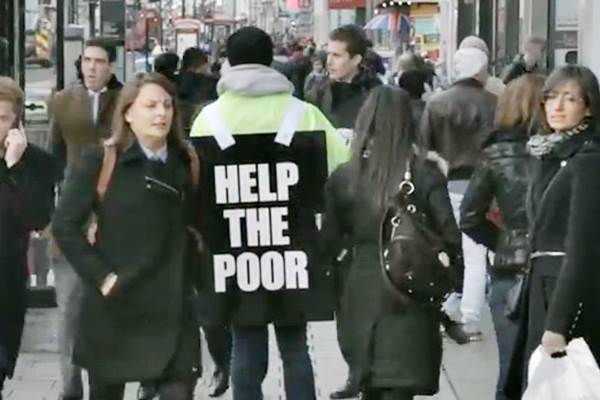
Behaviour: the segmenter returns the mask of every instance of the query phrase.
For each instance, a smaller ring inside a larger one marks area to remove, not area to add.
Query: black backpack
[[[398,185],[398,191],[393,197],[391,203],[385,211],[380,226],[380,261],[383,280],[386,287],[396,300],[404,304],[427,304],[438,308],[454,287],[452,277],[451,260],[445,249],[444,242],[440,234],[432,229],[426,215],[418,206],[414,198],[415,186],[412,179],[411,164],[409,159],[403,182]]]

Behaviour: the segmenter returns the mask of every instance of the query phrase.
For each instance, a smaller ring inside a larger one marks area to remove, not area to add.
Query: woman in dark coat
[[[419,304],[404,306],[398,303],[384,286],[379,258],[379,226],[386,204],[402,179],[407,159],[415,155],[414,143],[415,137],[408,94],[401,90],[387,86],[375,89],[361,109],[357,122],[352,161],[338,168],[331,176],[326,188],[326,211],[322,234],[325,249],[339,249],[338,242],[348,235],[352,240],[354,254],[342,300],[345,315],[341,328],[348,333],[352,347],[354,368],[367,399],[410,399],[419,394],[431,395],[437,392],[442,352],[440,329],[440,309]],[[460,234],[454,219],[444,176],[436,164],[416,155],[412,166],[415,182],[417,203],[428,216],[431,227],[441,234],[453,266],[462,267]]]
[[[532,156],[531,183],[527,200],[528,213],[530,217],[530,267],[523,301],[524,307],[517,342],[514,349],[507,391],[511,398],[519,398],[524,386],[529,359],[534,350],[540,345],[550,354],[562,351],[570,339],[584,336],[598,360],[600,359],[600,302],[596,296],[599,290],[597,237],[598,205],[600,201],[598,159],[598,131],[600,120],[600,91],[596,77],[589,69],[581,66],[566,66],[555,71],[547,80],[544,88],[540,119],[545,131],[532,137],[528,143],[529,151]]]
[[[526,209],[526,195],[529,182],[529,157],[526,146],[531,130],[537,129],[534,117],[541,101],[541,92],[545,79],[539,75],[527,74],[513,81],[508,85],[499,99],[496,118],[497,129],[493,131],[484,145],[482,158],[475,170],[461,206],[460,228],[476,242],[485,246],[495,252],[495,259],[490,273],[492,284],[489,302],[495,329],[499,356],[500,371],[497,388],[496,400],[504,400],[503,388],[514,341],[517,333],[518,322],[505,316],[508,293],[518,282],[527,266],[528,241],[527,237],[528,223]],[[488,219],[488,211],[497,206],[503,222],[502,228]]]
[[[12,376],[20,346],[26,307],[27,253],[30,231],[43,230],[49,221],[54,199],[55,164],[51,156],[34,146],[28,144],[23,130],[18,121],[23,106],[24,94],[14,81],[5,77],[0,77],[0,400],[5,379]]]
[[[163,76],[154,73],[141,75],[123,88],[115,114],[112,142],[116,149],[116,161],[104,195],[100,199],[98,182],[104,162],[102,149],[88,151],[80,167],[67,181],[53,220],[53,232],[61,250],[85,283],[79,324],[80,328],[73,355],[75,364],[88,369],[90,378],[90,400],[123,399],[124,383],[131,381],[159,381],[160,399],[189,400],[199,368],[199,334],[193,312],[193,290],[191,282],[191,248],[188,242],[187,226],[190,222],[190,199],[193,194],[191,159],[181,138],[174,101],[174,88]],[[89,242],[84,231],[93,215],[97,221],[97,234]]]

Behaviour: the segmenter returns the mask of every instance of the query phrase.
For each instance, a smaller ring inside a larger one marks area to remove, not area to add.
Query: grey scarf
[[[556,131],[549,134],[543,134],[539,133],[531,137],[527,144],[528,153],[537,158],[540,158],[550,153],[557,145],[582,132],[588,129],[589,125],[587,118],[574,128],[564,131]]]

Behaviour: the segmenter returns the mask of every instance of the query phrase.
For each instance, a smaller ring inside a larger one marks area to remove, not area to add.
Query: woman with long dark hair
[[[181,138],[176,109],[174,87],[161,74],[151,73],[138,76],[122,89],[114,117],[112,143],[87,152],[81,164],[67,180],[61,199],[53,219],[52,230],[59,246],[84,283],[78,336],[73,355],[74,363],[89,370],[90,400],[122,400],[126,381],[157,381],[161,400],[190,400],[199,367],[199,335],[192,308],[193,292],[191,275],[192,261],[187,228],[190,223],[190,199],[194,193],[192,158]],[[96,220],[97,229],[93,237],[84,233],[92,218]],[[112,163],[106,155],[111,153],[115,156]]]
[[[461,268],[460,236],[452,211],[445,178],[438,165],[422,156],[415,147],[416,136],[412,119],[409,96],[402,90],[384,85],[371,93],[359,113],[356,124],[356,137],[353,143],[352,160],[335,171],[326,185],[326,210],[322,233],[325,249],[339,249],[338,242],[347,237],[351,238],[353,258],[342,299],[344,316],[341,328],[348,334],[352,349],[351,368],[357,372],[361,388],[367,399],[406,400],[420,394],[431,395],[437,392],[442,351],[440,331],[440,309],[415,303],[410,305],[399,304],[384,284],[379,256],[380,222],[392,196],[396,194],[409,164],[413,174],[417,207],[426,213],[428,225],[443,237],[444,245],[453,266]]]
[[[517,317],[507,318],[508,293],[512,289],[518,294],[519,281],[527,266],[528,234],[528,223],[526,209],[526,195],[529,182],[529,156],[527,152],[527,142],[531,134],[539,128],[535,117],[540,104],[544,77],[533,74],[527,74],[511,82],[505,89],[499,99],[496,114],[496,128],[485,142],[483,148],[483,155],[474,172],[462,203],[460,223],[461,229],[476,242],[495,252],[495,258],[490,272],[492,283],[489,302],[495,328],[499,357],[500,370],[497,388],[496,400],[505,400],[502,391],[518,326]],[[502,218],[502,227],[488,219],[490,209],[497,207]]]
[[[528,143],[529,152],[532,157],[531,180],[527,201],[530,224],[530,265],[523,302],[524,307],[518,339],[514,349],[507,391],[511,398],[520,398],[530,356],[541,343],[548,354],[561,353],[571,338],[584,337],[598,360],[600,360],[600,302],[597,295],[600,290],[600,269],[596,267],[600,256],[596,238],[598,234],[597,222],[600,217],[600,139],[598,133],[600,118],[600,90],[597,78],[588,68],[581,66],[565,66],[555,71],[547,80],[544,87],[540,118],[542,132],[531,137]]]

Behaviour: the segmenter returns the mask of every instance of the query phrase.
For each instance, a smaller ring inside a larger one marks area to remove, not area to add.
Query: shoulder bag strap
[[[117,156],[117,152],[116,145],[110,139],[104,142],[104,152],[101,170],[100,173],[96,188],[97,194],[100,202],[102,202],[107,191],[114,169],[116,162]]]
[[[200,160],[196,151],[194,147],[191,143],[186,141],[185,143],[187,152],[190,159],[191,181],[193,189],[196,190],[199,185],[200,175],[201,171]]]

